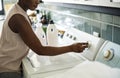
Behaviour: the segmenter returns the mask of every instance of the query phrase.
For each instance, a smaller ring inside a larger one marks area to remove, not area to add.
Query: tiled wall
[[[18,1],[16,0],[3,0],[5,4],[8,3],[14,3]]]
[[[119,37],[120,31],[120,16],[111,15],[102,13],[92,12],[78,9],[74,9],[66,7],[46,5],[40,5],[39,9],[46,10],[47,14],[49,12],[51,14],[51,18],[53,19],[55,23],[60,25],[62,26],[69,27],[73,27],[85,32],[91,34],[92,36],[93,32],[97,32],[99,33],[99,37],[103,38],[104,39],[112,41],[116,43],[120,44],[120,35]]]
[[[2,0],[4,1],[4,5],[5,13],[6,15],[11,6],[17,2],[19,0]]]

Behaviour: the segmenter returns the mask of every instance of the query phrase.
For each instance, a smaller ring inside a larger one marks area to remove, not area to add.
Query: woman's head
[[[39,3],[39,0],[19,0],[18,2],[23,9],[26,10],[30,9],[31,10],[35,10],[35,7],[36,9]]]

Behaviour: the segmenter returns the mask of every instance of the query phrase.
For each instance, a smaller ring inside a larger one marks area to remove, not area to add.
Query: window
[[[4,11],[3,0],[0,0],[0,15],[4,15],[6,13]]]

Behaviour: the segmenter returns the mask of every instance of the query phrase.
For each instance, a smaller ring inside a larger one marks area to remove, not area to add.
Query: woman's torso
[[[22,59],[27,55],[28,51],[29,48],[27,46],[23,41],[18,33],[15,33],[9,28],[8,23],[9,19],[15,14],[20,14],[24,16],[29,23],[30,23],[30,22],[26,13],[18,4],[15,4],[10,10],[7,16],[5,22],[4,20],[3,28],[0,41],[0,72],[8,72],[15,71],[19,71],[19,70],[21,63]]]

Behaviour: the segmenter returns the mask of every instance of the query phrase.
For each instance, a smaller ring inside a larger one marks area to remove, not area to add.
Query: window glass
[[[0,15],[4,15],[4,9],[3,4],[3,0],[0,0]]]
[[[0,0],[0,12],[2,9],[2,4]]]

